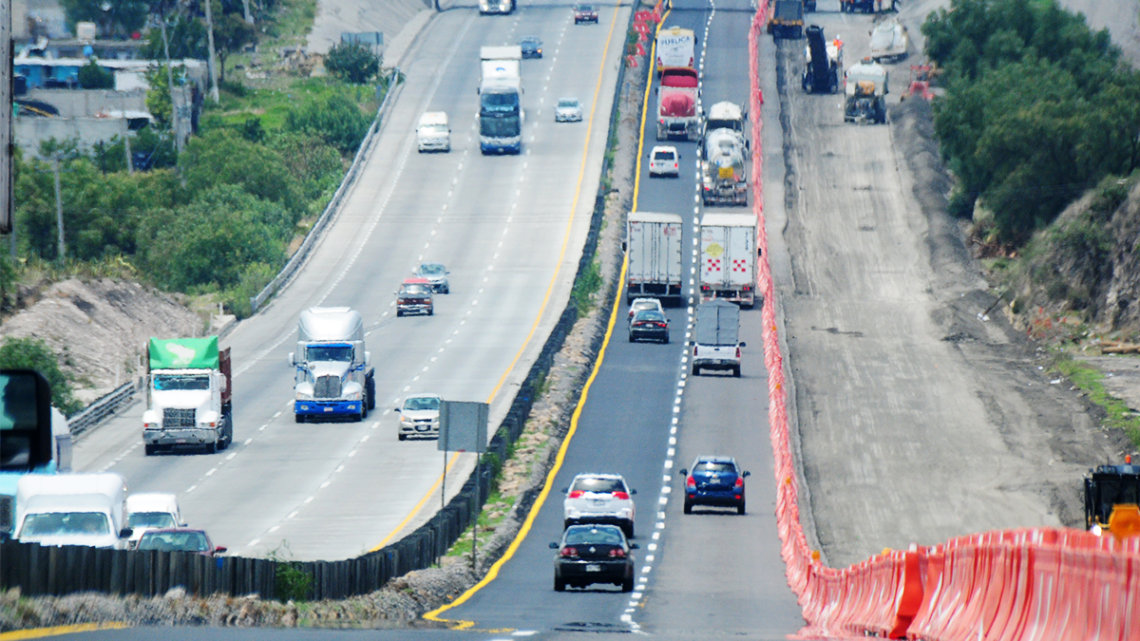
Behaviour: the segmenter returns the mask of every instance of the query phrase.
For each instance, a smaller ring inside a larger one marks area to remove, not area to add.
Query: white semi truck
[[[145,454],[149,456],[161,450],[191,446],[204,447],[209,454],[224,449],[233,442],[232,385],[230,349],[219,350],[217,337],[150,340],[148,347],[147,408],[143,415],[143,435]]]
[[[756,215],[751,213],[708,213],[703,216],[700,227],[700,288],[702,301],[717,299],[738,303],[743,307],[750,308],[756,303],[757,261],[759,250],[757,246],[758,220]]]
[[[630,212],[627,219],[627,233],[626,246],[629,257],[626,278],[626,293],[627,303],[638,297],[651,297],[679,302],[682,295],[682,242],[683,220],[681,215],[669,213]]]
[[[302,312],[299,319],[297,351],[288,353],[288,362],[295,370],[295,390],[294,411],[296,423],[302,423],[312,419],[324,419],[362,421],[367,415],[368,411],[375,408],[375,380],[369,352],[365,351],[363,323],[360,313],[348,307],[314,308]]]

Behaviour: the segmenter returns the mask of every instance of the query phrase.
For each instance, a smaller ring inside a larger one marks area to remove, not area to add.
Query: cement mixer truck
[[[724,113],[731,111],[738,116],[739,128],[733,125],[707,130],[700,149],[700,157],[702,180],[702,199],[705,206],[716,205],[747,206],[748,177],[746,163],[748,152],[748,145],[743,134],[743,120],[741,110],[730,103],[718,103],[709,113],[722,116],[720,120],[710,119],[710,123],[724,122]],[[735,108],[730,111],[727,106]]]
[[[866,57],[860,62],[848,69],[845,76],[845,93],[846,97],[844,117],[845,122],[870,123],[886,123],[886,95],[888,91],[888,74],[883,66]]]
[[[699,96],[698,75],[695,69],[686,67],[665,68],[662,72],[660,85],[657,90],[658,95],[657,128],[657,140],[667,140],[677,138],[695,141],[700,137],[700,117],[697,110]]]

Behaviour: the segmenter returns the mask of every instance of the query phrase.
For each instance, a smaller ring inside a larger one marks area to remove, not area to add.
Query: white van
[[[96,547],[124,549],[132,532],[127,526],[125,505],[127,490],[124,478],[114,473],[93,474],[31,474],[21,477],[18,482],[16,503],[18,512],[15,529],[15,538],[21,542],[34,542],[43,545],[83,545]]]
[[[417,143],[419,152],[432,151],[450,152],[450,131],[448,117],[445,112],[425,112],[420,118],[417,128]]]
[[[128,541],[128,547],[134,549],[145,531],[151,529],[182,527],[187,525],[183,522],[175,494],[162,493],[136,493],[128,496],[126,500],[128,527],[132,529],[132,533]]]

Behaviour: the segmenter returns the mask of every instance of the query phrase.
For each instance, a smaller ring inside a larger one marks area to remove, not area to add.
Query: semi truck
[[[627,304],[637,297],[652,297],[668,301],[680,302],[682,294],[682,242],[683,220],[681,215],[670,213],[630,212],[627,219],[627,232],[626,247],[628,254],[628,262],[626,278],[626,294]]]
[[[150,339],[147,349],[147,408],[143,415],[143,438],[145,455],[150,456],[161,450],[188,447],[203,447],[208,454],[227,448],[233,441],[231,349],[219,350],[217,336],[204,338]]]
[[[729,205],[746,206],[748,179],[746,167],[749,146],[744,135],[744,111],[732,102],[723,102],[712,105],[705,123],[705,134],[700,147],[700,164],[702,184],[701,194],[704,205]]]
[[[699,78],[695,69],[687,67],[670,67],[663,71],[658,89],[657,132],[657,140],[665,140],[680,138],[692,141],[698,140],[700,135],[700,118],[698,114]]]
[[[862,61],[848,69],[845,76],[845,122],[872,123],[886,123],[886,95],[888,91],[888,73],[884,67],[866,56]]]
[[[806,31],[807,44],[805,48],[805,69],[802,76],[802,87],[805,92],[814,93],[829,93],[834,94],[838,92],[842,73],[842,42],[837,38],[831,42],[826,41],[823,28],[817,25],[810,25]]]
[[[315,419],[362,421],[375,406],[375,380],[369,352],[365,351],[363,321],[359,312],[347,307],[313,308],[302,312],[299,319],[297,351],[288,353],[288,363],[295,369],[294,406],[295,422],[300,423]]]
[[[746,111],[734,102],[724,101],[712,105],[707,112],[704,127],[706,133],[718,129],[727,129],[737,133],[744,139]]]
[[[693,30],[674,26],[662,29],[657,33],[655,50],[656,64],[656,71],[659,76],[666,68],[675,67],[695,68],[695,51],[697,40]]]
[[[702,218],[700,228],[700,287],[702,302],[716,299],[738,303],[743,307],[750,308],[756,303],[757,263],[759,252],[757,246],[758,220],[756,215],[751,213],[707,213]]]
[[[481,47],[481,78],[478,90],[480,97],[479,123],[481,152],[485,155],[493,153],[521,154],[523,113],[521,102],[522,87],[521,80],[521,46],[510,46]]]
[[[132,531],[127,524],[126,500],[127,488],[122,476],[112,473],[91,474],[25,475],[18,481],[15,538],[21,542],[53,546],[72,545],[125,549]]]

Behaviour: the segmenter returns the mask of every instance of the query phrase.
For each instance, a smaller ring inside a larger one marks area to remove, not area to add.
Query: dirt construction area
[[[996,298],[969,252],[960,223],[946,215],[946,197],[952,183],[939,158],[929,103],[917,100],[898,103],[912,64],[921,62],[920,21],[936,6],[904,7],[900,16],[913,37],[910,59],[891,65],[888,125],[844,124],[842,95],[810,95],[801,90],[805,40],[778,41],[774,58],[762,61],[761,73],[774,73],[778,87],[784,158],[766,155],[785,169],[784,183],[767,198],[766,210],[783,207],[783,215],[769,216],[769,237],[783,239],[791,268],[774,268],[785,327],[804,474],[810,493],[810,515],[826,561],[835,568],[858,562],[889,547],[940,543],[954,536],[994,529],[1052,525],[1083,527],[1082,476],[1090,466],[1120,459],[1134,448],[1122,433],[1101,430],[1096,410],[1068,382],[1049,372],[1047,355],[996,311],[981,317]],[[846,67],[869,54],[869,32],[876,16],[838,12],[838,3],[822,2],[805,22],[823,26],[828,40],[842,34]]]

